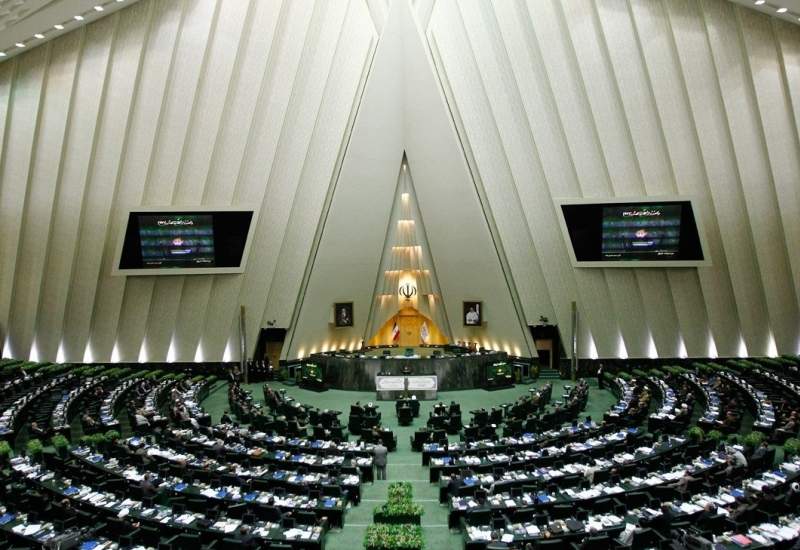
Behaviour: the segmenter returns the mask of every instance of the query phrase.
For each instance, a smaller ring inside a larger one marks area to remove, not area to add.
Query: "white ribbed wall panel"
[[[54,360],[60,346],[65,360],[165,360],[171,348],[173,360],[222,360],[227,344],[238,331],[235,321],[241,299],[248,307],[249,337],[252,344],[272,299],[283,323],[289,322],[324,201],[336,168],[388,3],[383,1],[283,2],[200,0],[143,0],[126,9],[66,35],[0,65],[0,282],[0,325],[10,344],[4,353],[27,358],[35,341],[40,358]],[[124,210],[139,205],[232,205],[256,206],[262,211],[245,276],[157,277],[114,277],[110,275]],[[279,260],[282,264],[279,279],[272,280]]]
[[[797,352],[800,327],[798,312],[800,156],[797,124],[800,28],[722,0],[531,0],[524,2],[463,3],[452,0],[437,0],[434,5],[417,3],[419,21],[426,22],[430,48],[451,88],[449,99],[486,190],[493,215],[515,218],[497,226],[528,321],[533,324],[542,312],[541,297],[549,297],[563,335],[568,336],[569,301],[578,300],[585,331],[579,336],[582,357],[590,355],[585,334],[591,334],[600,356],[617,356],[620,335],[629,356],[678,356],[684,345],[689,356],[706,356],[712,339],[720,355],[737,355],[742,336],[750,354],[766,354],[771,333],[781,353]],[[678,194],[695,197],[713,266],[699,269],[574,269],[569,266],[566,245],[558,232],[541,228],[556,225],[555,197],[594,197],[660,196]],[[524,245],[524,239],[532,239],[532,249]]]

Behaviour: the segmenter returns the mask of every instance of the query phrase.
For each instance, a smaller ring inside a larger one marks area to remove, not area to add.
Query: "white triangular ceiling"
[[[317,249],[311,252],[309,282],[301,290],[283,354],[288,358],[302,357],[317,351],[356,347],[367,337],[367,321],[397,181],[397,169],[405,152],[414,171],[414,183],[454,340],[477,341],[480,345],[530,356],[533,348],[519,305],[513,299],[513,282],[504,272],[498,252],[437,76],[422,35],[407,1],[393,1],[364,91],[329,210],[323,217],[324,228]],[[483,328],[462,327],[462,301],[481,300],[484,304]],[[354,327],[333,328],[332,304],[354,301]]]

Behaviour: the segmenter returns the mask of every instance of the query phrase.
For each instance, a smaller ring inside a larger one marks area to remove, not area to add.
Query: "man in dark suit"
[[[374,462],[377,472],[377,479],[381,480],[386,480],[386,469],[388,449],[379,438],[379,440],[374,447]]]
[[[454,474],[450,476],[450,479],[447,486],[447,492],[450,497],[454,497],[458,495],[458,491],[462,483],[462,481],[460,477]]]
[[[758,461],[763,460],[767,453],[769,449],[769,445],[767,441],[762,441],[761,445],[756,449],[751,457],[751,461]]]
[[[151,497],[156,494],[157,490],[151,479],[151,474],[149,473],[145,473],[140,485],[143,497]]]
[[[250,548],[255,547],[255,541],[250,529],[247,525],[242,524],[239,529],[238,536],[239,534],[239,540],[243,546]]]

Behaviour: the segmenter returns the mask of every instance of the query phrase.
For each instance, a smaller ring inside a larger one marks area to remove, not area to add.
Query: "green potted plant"
[[[387,490],[388,498],[389,500],[396,499],[401,499],[405,498],[410,499],[413,497],[413,490],[412,486],[410,482],[394,482],[389,485]]]
[[[373,519],[376,523],[399,524],[411,524],[420,525],[424,510],[421,506],[413,502],[413,492],[412,485],[408,482],[392,482],[388,488],[388,498],[387,502],[375,508],[373,512]]]
[[[692,442],[697,443],[701,442],[703,440],[705,433],[703,429],[698,426],[692,426],[687,432],[687,436]]]
[[[41,460],[43,452],[43,445],[39,439],[34,438],[28,441],[26,447],[26,453],[29,458],[34,461],[38,461]]]
[[[787,458],[792,458],[800,455],[800,439],[796,438],[788,438],[784,443],[783,447],[784,457]]]
[[[744,437],[743,442],[745,448],[751,451],[757,448],[766,438],[765,434],[759,431],[752,431]]]
[[[62,458],[66,457],[68,453],[69,443],[68,439],[62,434],[56,434],[51,438],[51,442],[55,450],[57,455]]]
[[[87,446],[91,447],[94,451],[100,451],[104,450],[107,443],[107,439],[105,435],[101,433],[91,434],[85,435],[80,438],[80,443]]]
[[[106,441],[110,444],[115,444],[120,439],[121,435],[119,431],[112,429],[107,431],[104,435]]]
[[[718,430],[710,430],[706,435],[706,439],[713,441],[716,448],[720,442],[725,440],[726,436],[722,432]]]
[[[108,444],[108,440],[105,434],[101,433],[95,433],[93,437],[95,447],[100,453],[106,450]]]
[[[375,508],[373,512],[373,521],[377,523],[400,524],[412,524],[419,525],[424,511],[421,505],[415,503],[408,499],[395,499],[387,502]]]
[[[421,526],[415,525],[405,525],[375,524],[368,526],[365,536],[364,547],[368,550],[423,550],[425,546]]]
[[[12,449],[8,441],[2,440],[0,443],[0,464],[4,464],[8,462],[12,454]]]

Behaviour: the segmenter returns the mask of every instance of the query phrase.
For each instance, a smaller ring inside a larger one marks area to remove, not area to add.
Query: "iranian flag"
[[[398,324],[397,325],[397,320],[395,317],[394,324],[392,330],[392,341],[395,342],[399,341],[400,331]]]

